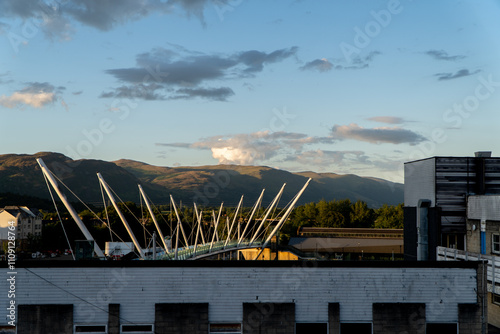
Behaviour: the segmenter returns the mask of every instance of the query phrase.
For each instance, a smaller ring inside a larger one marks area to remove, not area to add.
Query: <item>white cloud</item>
[[[9,108],[13,108],[22,105],[29,105],[36,108],[40,108],[47,104],[53,103],[55,99],[55,94],[42,92],[38,93],[24,93],[16,92],[9,96],[0,96],[0,105]]]
[[[212,157],[222,164],[238,164],[245,165],[264,162],[281,155],[285,156],[293,152],[300,152],[306,144],[333,142],[331,139],[322,137],[311,137],[301,133],[260,131],[248,134],[238,134],[230,136],[217,136],[206,138],[194,143],[170,143],[156,144],[159,146],[165,146],[179,148],[186,148],[208,150],[212,151]]]
[[[0,96],[0,105],[9,108],[17,108],[25,106],[30,106],[36,108],[41,108],[58,100],[58,94],[66,88],[62,87],[55,87],[48,83],[33,82],[26,84],[28,85],[21,90],[16,92],[9,96],[4,95]]]
[[[219,148],[213,147],[211,149],[213,158],[217,159],[220,164],[230,164],[234,163],[243,165],[247,165],[252,164],[256,160],[261,160],[265,158],[265,154],[257,151],[254,149],[234,147],[225,147]]]

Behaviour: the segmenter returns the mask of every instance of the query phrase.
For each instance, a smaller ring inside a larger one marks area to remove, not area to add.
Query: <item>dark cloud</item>
[[[374,128],[365,128],[361,127],[356,124],[351,124],[349,125],[334,125],[332,129],[331,136],[333,139],[342,140],[349,139],[379,144],[382,143],[389,143],[398,144],[407,143],[411,145],[415,145],[422,141],[426,141],[426,138],[412,131],[396,127],[388,128],[390,127]]]
[[[404,119],[400,117],[388,116],[379,116],[375,117],[367,118],[367,120],[383,123],[392,124],[401,124],[405,122],[405,120]]]
[[[0,84],[8,84],[13,82],[15,81],[10,78],[11,75],[8,71],[4,73],[0,73]]]
[[[199,97],[211,100],[220,101],[226,101],[228,97],[234,95],[233,89],[226,87],[221,87],[219,88],[193,88],[195,89],[190,88],[186,88],[178,89],[176,92],[177,95],[172,98],[177,99],[190,99]]]
[[[27,19],[34,19],[49,38],[56,36],[63,40],[70,39],[74,29],[73,21],[104,31],[112,30],[115,26],[131,21],[135,21],[156,13],[167,14],[177,12],[179,9],[189,17],[193,16],[197,18],[204,24],[204,11],[209,4],[215,5],[227,1],[223,0],[172,0],[168,1],[160,0],[120,0],[118,4],[115,0],[87,0],[53,1],[15,0],[2,0],[0,4],[0,17]]]
[[[439,81],[446,80],[450,80],[468,76],[478,73],[481,70],[477,70],[472,72],[467,69],[462,69],[454,73],[439,73],[435,74]]]
[[[19,92],[28,93],[37,93],[41,92],[46,93],[62,93],[66,88],[62,86],[57,87],[47,82],[29,82],[25,83],[26,86]]]
[[[157,143],[154,145],[158,146],[162,146],[178,148],[187,148],[191,147],[191,144],[187,143]]]
[[[332,63],[330,63],[327,59],[323,58],[321,59],[317,59],[307,63],[303,66],[299,68],[302,70],[316,70],[320,72],[325,72],[330,71],[333,67]]]
[[[155,100],[164,100],[165,96],[156,92],[158,90],[163,87],[159,85],[153,83],[151,84],[146,84],[124,85],[116,88],[110,92],[104,92],[99,96],[102,98],[125,98],[132,99]]]
[[[196,97],[220,101],[224,101],[234,94],[233,90],[227,87],[214,88],[210,87],[200,87],[210,81],[249,77],[262,71],[266,65],[282,61],[296,54],[297,47],[276,50],[269,53],[253,50],[228,55],[208,54],[187,50],[179,46],[174,46],[173,49],[166,49],[158,48],[146,53],[139,54],[136,58],[136,66],[129,68],[110,69],[105,71],[126,85],[118,88],[113,92],[104,92],[100,97],[122,97],[154,99],[155,96],[161,99],[166,97],[155,92],[162,89],[164,94],[168,95],[175,94],[166,98],[191,98]],[[153,95],[137,94],[133,91],[139,88],[148,92],[153,91]],[[154,86],[146,89],[142,86],[150,86],[153,81]]]
[[[466,57],[462,55],[458,55],[452,56],[448,55],[448,53],[443,50],[430,50],[425,52],[425,54],[426,54],[437,60],[454,61],[455,61],[466,58]]]
[[[365,56],[357,56],[350,59],[350,62],[348,62],[344,59],[334,59],[330,61],[326,58],[316,59],[306,63],[304,66],[300,67],[301,70],[313,70],[321,72],[327,72],[333,69],[338,70],[357,70],[361,69],[368,68],[375,58],[382,53],[378,51],[373,51]]]
[[[258,72],[262,71],[265,64],[269,64],[279,62],[291,56],[295,55],[298,50],[298,47],[290,47],[292,48],[276,50],[270,53],[260,52],[262,51],[253,50],[242,52],[236,57],[238,63],[243,63],[248,67],[243,71],[248,72]]]
[[[80,95],[84,92],[82,91],[77,91],[72,93],[74,95]]]

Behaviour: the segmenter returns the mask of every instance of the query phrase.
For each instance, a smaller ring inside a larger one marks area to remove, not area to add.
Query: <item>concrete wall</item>
[[[118,304],[109,304],[108,309],[109,314],[108,317],[108,334],[120,334],[120,305]]]

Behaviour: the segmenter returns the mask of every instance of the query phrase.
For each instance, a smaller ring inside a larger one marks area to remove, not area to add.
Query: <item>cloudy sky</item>
[[[74,159],[89,158],[110,161],[125,158],[162,166],[230,164],[265,165],[292,171],[307,170],[378,177],[402,182],[402,162],[438,155],[470,156],[477,150],[491,150],[495,156],[500,156],[500,0],[430,1],[421,0],[355,1],[309,0],[83,0],[6,0],[0,2],[0,109],[2,124],[0,135],[0,154],[48,151],[60,152]]]

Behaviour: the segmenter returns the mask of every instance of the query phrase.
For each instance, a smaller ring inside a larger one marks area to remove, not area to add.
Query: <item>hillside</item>
[[[85,202],[94,204],[103,202],[96,173],[100,172],[108,183],[123,201],[140,202],[137,184],[141,184],[152,201],[159,204],[166,204],[171,193],[178,202],[189,203],[195,201],[201,205],[217,206],[223,201],[226,206],[235,206],[243,194],[245,196],[244,205],[251,206],[265,187],[264,203],[269,203],[283,184],[287,182],[281,203],[285,204],[292,199],[310,176],[313,180],[299,202],[304,203],[322,200],[343,199],[348,198],[352,201],[362,200],[372,207],[378,207],[385,203],[396,204],[403,202],[403,185],[378,179],[361,177],[354,175],[340,175],[332,173],[321,173],[309,172],[293,173],[268,167],[224,165],[193,167],[161,167],[130,160],[121,160],[113,162],[84,159],[75,161],[59,153],[42,152],[32,155],[0,155],[0,193],[10,193],[37,197],[46,199],[50,197],[43,175],[35,159],[41,157],[49,168],[75,193]],[[68,191],[64,191],[72,201],[77,201]]]

